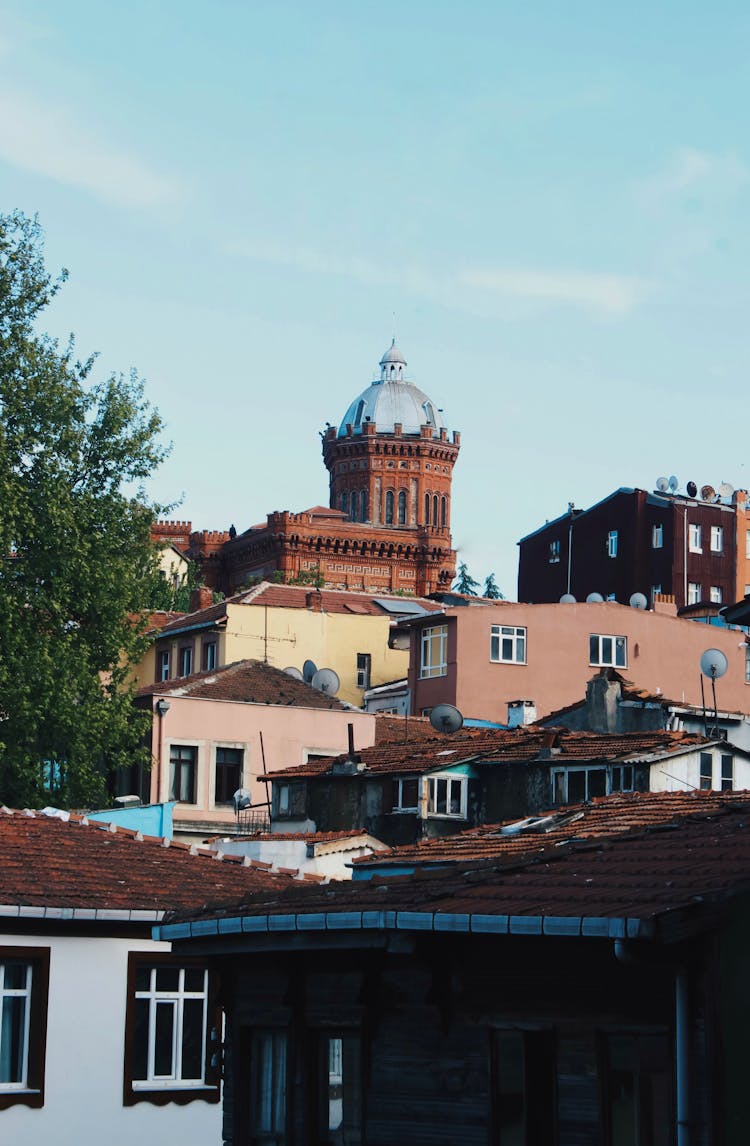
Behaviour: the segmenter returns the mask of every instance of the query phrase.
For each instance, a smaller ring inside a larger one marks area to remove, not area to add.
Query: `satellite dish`
[[[334,670],[325,667],[315,671],[310,682],[312,687],[328,695],[335,696],[340,687],[340,680],[338,675]]]
[[[567,604],[576,603],[576,599],[574,595],[570,593],[566,593],[561,596],[559,603]]]
[[[463,717],[460,711],[452,705],[446,703],[442,703],[433,707],[430,713],[429,718],[431,724],[438,732],[445,733],[451,733],[459,730],[463,725]]]
[[[234,792],[233,799],[235,814],[239,814],[241,810],[245,809],[251,805],[251,797],[250,793],[247,789],[241,788]]]
[[[289,666],[285,668],[284,667],[283,672],[288,675],[292,678],[299,681],[303,681],[304,679],[303,674],[300,670],[293,666]]]
[[[700,658],[700,668],[703,675],[713,680],[717,679],[726,673],[728,666],[728,660],[725,654],[720,650],[712,648],[705,651]]]
[[[700,491],[700,496],[702,500],[707,501],[713,500],[715,496],[715,491],[713,487],[709,485],[704,485]]]
[[[304,661],[302,672],[304,681],[311,683],[313,677],[317,671],[317,666],[314,661],[308,659]]]
[[[630,606],[639,610],[646,610],[648,602],[646,596],[640,592],[635,592],[630,596],[629,601]]]
[[[678,489],[679,485],[679,481],[676,475],[671,475],[668,480],[668,484],[670,491],[674,493]]]
[[[666,492],[669,488],[669,481],[667,477],[663,476],[657,478],[656,485],[657,490],[661,492]]]
[[[586,603],[600,603],[604,601],[604,597],[600,593],[596,592],[591,592],[586,598]]]
[[[722,482],[719,487],[719,494],[722,499],[730,499],[734,492],[734,488],[730,483]]]
[[[695,482],[691,480],[687,482],[686,489],[687,493],[690,498],[695,498],[697,494],[697,486]]]

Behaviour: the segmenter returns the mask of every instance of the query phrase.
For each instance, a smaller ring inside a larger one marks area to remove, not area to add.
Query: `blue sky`
[[[328,499],[317,431],[368,385],[394,330],[414,381],[436,401],[463,436],[453,495],[453,541],[477,578],[493,570],[506,595],[515,595],[518,538],[575,504],[588,505],[622,484],[650,488],[660,473],[712,484],[750,485],[743,444],[750,335],[750,158],[748,140],[750,9],[740,2],[561,3],[452,2],[193,2],[0,1],[0,205],[41,216],[50,267],[68,266],[70,280],[48,314],[47,327],[61,336],[75,330],[81,352],[99,349],[101,373],[137,367],[166,423],[173,454],[151,484],[151,493],[199,528],[248,527],[274,509],[301,509]]]

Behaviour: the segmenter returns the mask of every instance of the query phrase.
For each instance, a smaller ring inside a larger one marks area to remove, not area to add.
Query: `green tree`
[[[459,563],[457,578],[453,586],[453,590],[464,595],[476,596],[479,588],[479,582],[474,579],[470,574],[465,562]]]
[[[491,572],[486,578],[482,595],[486,598],[505,600],[504,595],[500,590],[496,582],[494,573]]]
[[[65,280],[66,271],[55,281],[44,269],[42,235],[36,221],[17,212],[0,218],[0,802],[18,805],[53,802],[69,806],[100,804],[106,799],[108,781],[115,767],[144,762],[144,719],[133,711],[127,666],[141,657],[145,644],[142,628],[134,619],[146,603],[156,555],[148,536],[157,507],[148,506],[141,484],[164,457],[160,419],[144,399],[143,384],[134,373],[92,381],[95,358],[76,359],[72,337],[65,347],[38,330],[39,317]]]
[[[186,613],[190,611],[190,601],[193,590],[204,586],[199,568],[194,561],[188,561],[186,575],[176,580],[169,577],[156,563],[152,571],[147,590],[146,607],[153,611],[178,612]]]

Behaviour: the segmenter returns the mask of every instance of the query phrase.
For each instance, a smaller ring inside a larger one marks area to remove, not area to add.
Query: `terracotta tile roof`
[[[427,717],[385,715],[375,712],[375,745],[407,743],[414,741],[434,740],[437,734]]]
[[[219,622],[225,620],[227,604],[240,601],[242,595],[238,595],[202,609],[178,616],[175,620],[159,629],[155,636],[167,636],[173,633],[177,633],[195,626]]]
[[[278,889],[289,881],[265,874],[257,864],[247,865],[234,857],[217,860],[213,852],[174,842],[166,846],[163,840],[71,814],[67,821],[38,812],[11,811],[3,807],[0,812],[0,904],[30,907],[111,910],[161,911],[178,908],[192,910],[234,902],[271,882]]]
[[[534,858],[480,860],[405,876],[391,876],[326,886],[325,890],[296,885],[251,896],[241,907],[200,913],[201,920],[226,916],[316,915],[347,912],[339,927],[359,928],[365,924],[361,913],[370,912],[375,922],[391,912],[419,913],[416,920],[403,919],[399,926],[439,929],[440,917],[451,916],[469,931],[469,918],[499,918],[497,930],[524,931],[512,920],[527,916],[539,921],[533,933],[542,933],[541,920],[626,919],[641,921],[661,938],[676,939],[702,927],[701,915],[711,924],[713,905],[729,897],[750,892],[750,810],[746,801],[706,814],[689,816],[668,825],[660,824],[603,839],[570,844]],[[395,915],[390,922],[379,926],[397,926]],[[565,933],[578,934],[577,925]]]
[[[282,705],[308,708],[345,710],[349,707],[336,698],[323,693],[303,681],[298,681],[279,669],[259,661],[244,660],[207,672],[147,685],[137,691],[136,696],[165,695],[260,704]]]
[[[685,816],[710,814],[725,808],[745,803],[750,811],[750,792],[678,791],[673,792],[619,793],[596,798],[590,803],[564,806],[522,820],[518,818],[499,824],[485,824],[453,835],[422,840],[412,845],[388,848],[388,852],[353,860],[358,866],[451,863],[495,857],[531,856],[575,840],[599,839],[640,828],[668,823]]]
[[[388,610],[377,604],[378,600],[390,601],[397,610],[404,598],[392,596],[385,592],[372,594],[342,590],[326,589],[315,590],[308,586],[277,585],[264,582],[249,592],[240,604],[288,608],[307,609],[307,596],[312,592],[319,594],[322,612],[337,614],[346,613],[384,617],[393,616]],[[436,602],[422,598],[410,598],[405,599],[419,605],[427,612],[440,612],[442,606]]]
[[[447,736],[437,734],[417,744],[387,742],[357,751],[358,758],[365,765],[364,774],[415,775],[467,761],[480,765],[514,761],[529,762],[540,760],[555,762],[613,760],[635,762],[686,750],[708,742],[704,737],[693,733],[662,731],[622,734],[603,734],[526,726],[515,729],[464,728],[458,733]],[[283,777],[298,779],[334,774],[334,764],[347,760],[347,753],[331,759],[311,761],[304,765],[274,772],[273,780]]]

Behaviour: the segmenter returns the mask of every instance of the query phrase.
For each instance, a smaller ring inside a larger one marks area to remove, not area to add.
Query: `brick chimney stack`
[[[211,588],[204,585],[192,590],[190,596],[189,604],[190,612],[196,612],[213,605],[213,592]]]

